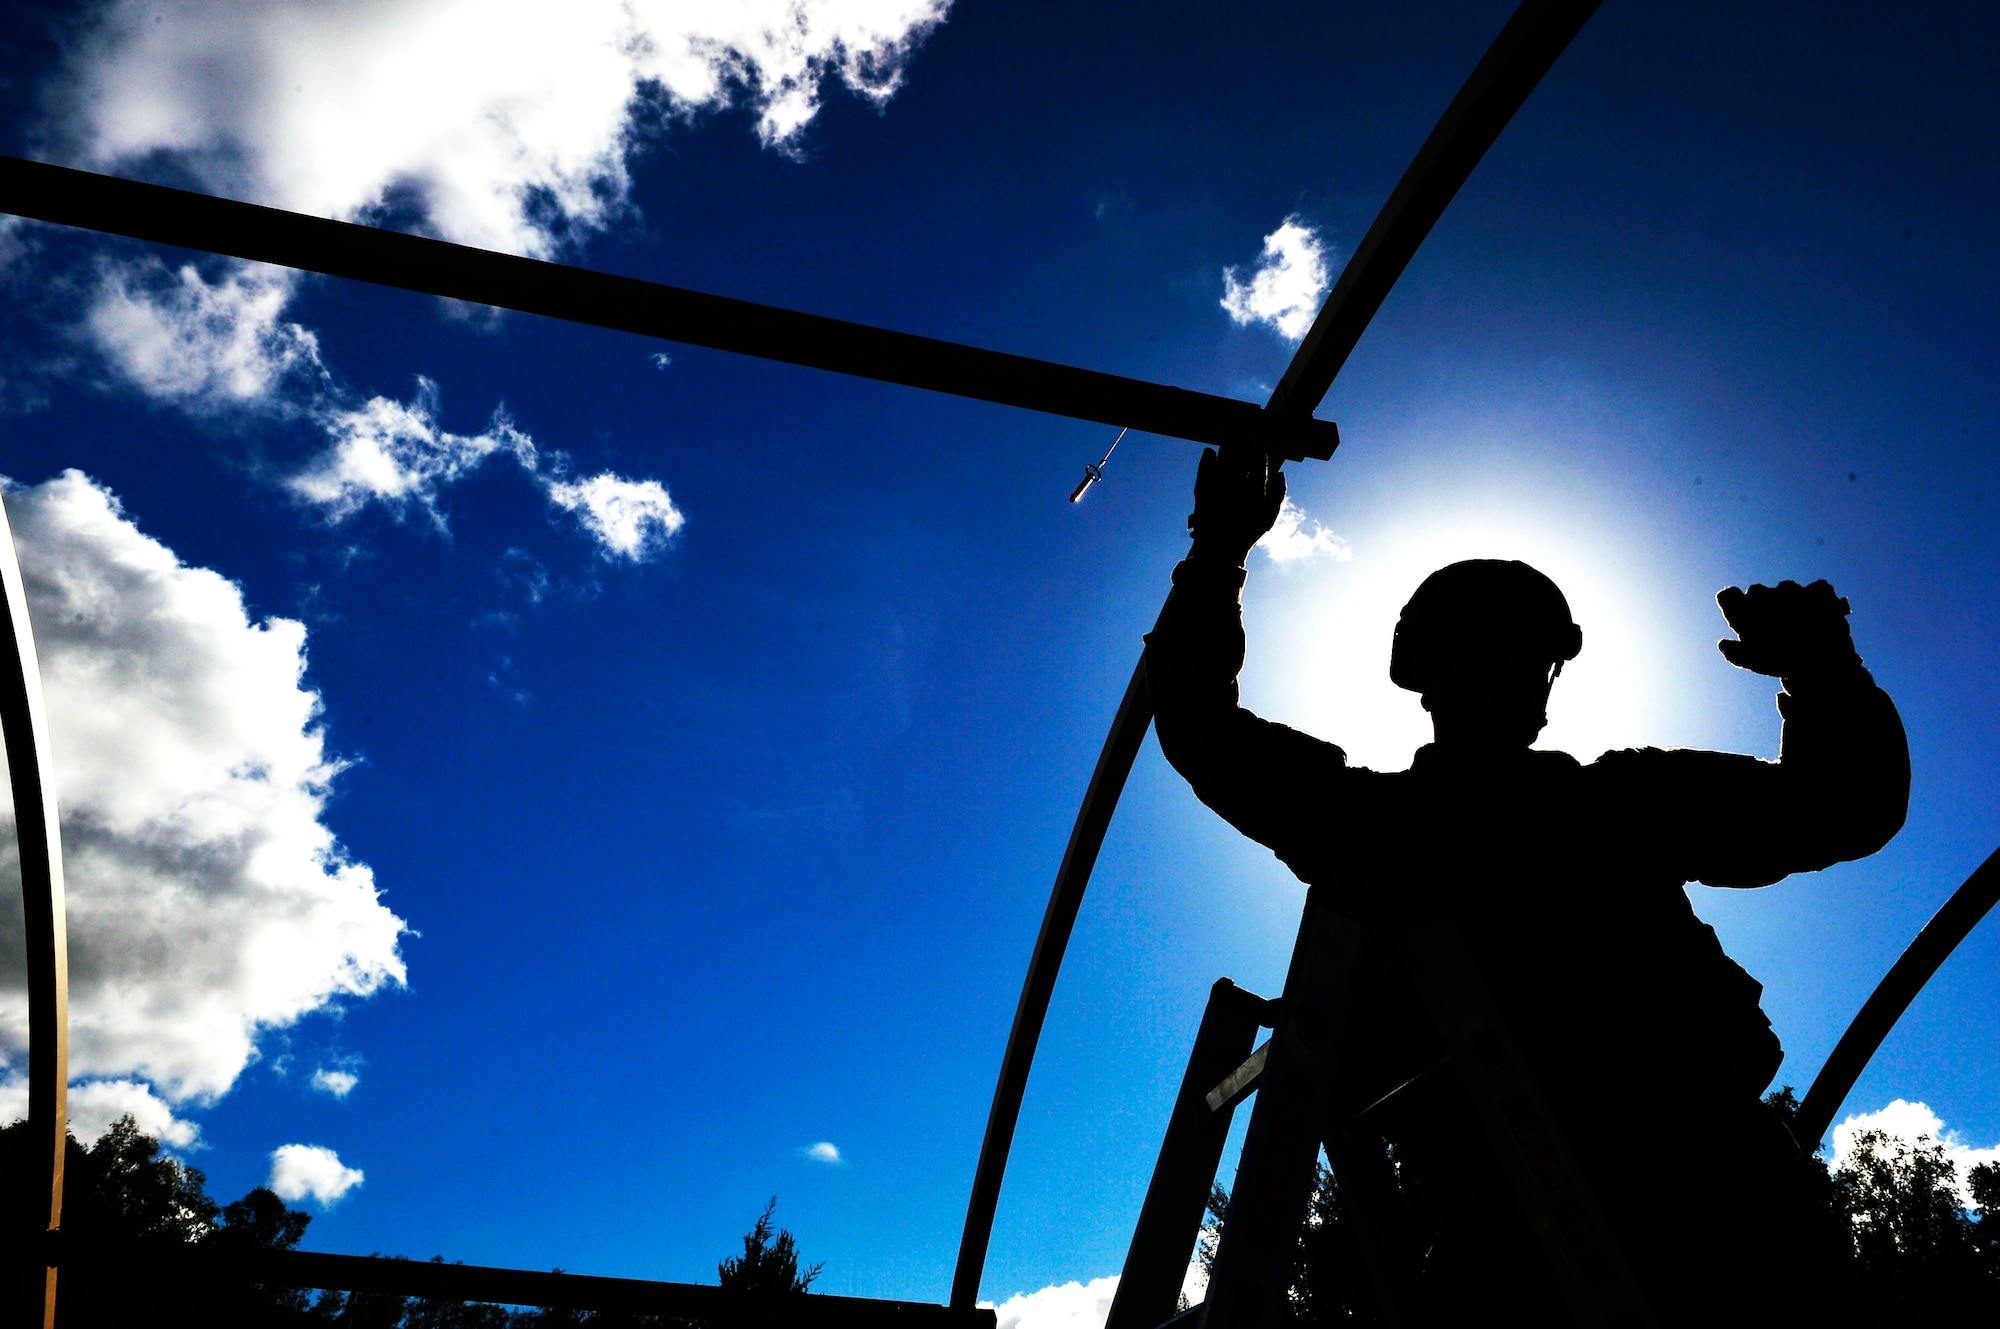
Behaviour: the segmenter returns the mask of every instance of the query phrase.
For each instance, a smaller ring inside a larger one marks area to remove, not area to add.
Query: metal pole
[[[29,1129],[35,1161],[28,1192],[27,1231],[58,1232],[61,1222],[66,1141],[67,1019],[67,960],[63,876],[49,739],[38,664],[23,582],[10,526],[0,503],[0,724],[13,796],[23,899],[29,995]],[[35,1260],[37,1288],[21,1289],[40,1313],[31,1323],[54,1329],[57,1271],[53,1264]]]
[[[1309,419],[1374,314],[1444,210],[1509,120],[1602,0],[1525,0],[1496,39],[1415,158],[1354,254],[1264,411],[1269,417]],[[975,1305],[1002,1179],[1035,1045],[1034,1037],[1020,1038],[1024,1027],[1038,1035],[1063,954],[1061,946],[1047,947],[1047,922],[1033,954],[1002,1067],[973,1185],[954,1278],[951,1304],[960,1308]],[[1128,771],[1152,720],[1151,707],[1120,707],[1078,814],[1071,847],[1093,827],[1090,853],[1077,870],[1066,853],[1052,893],[1048,916],[1055,917],[1060,906],[1072,923]],[[1120,753],[1125,764],[1115,780],[1100,779]],[[1143,653],[1133,678],[1143,677]],[[1256,444],[1253,437],[1225,441]]]
[[[1931,918],[1873,992],[1833,1050],[1805,1096],[1793,1125],[1795,1138],[1809,1152],[1816,1149],[1863,1070],[1922,988],[2000,899],[2000,849],[1986,859]]]
[[[1119,797],[1150,724],[1152,713],[1143,652],[1114,719],[1111,734],[1102,750],[1060,867],[1035,947],[1003,1059],[975,1177],[949,1304],[958,1311],[975,1307],[1004,1171],[1034,1055],[1052,995],[1053,987],[1089,879]]]
[[[0,212],[685,343],[1214,445],[1246,439],[1290,460],[1329,457],[1339,441],[1333,422],[1273,416],[1250,402],[553,263],[0,155]]]

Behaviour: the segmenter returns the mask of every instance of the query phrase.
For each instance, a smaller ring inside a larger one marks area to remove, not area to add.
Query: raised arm
[[[1774,763],[1731,754],[1699,752],[1608,754],[1601,764],[1616,778],[1621,767],[1641,779],[1626,796],[1657,799],[1652,819],[1662,838],[1685,848],[1685,878],[1717,886],[1762,886],[1795,872],[1814,871],[1875,853],[1902,827],[1911,783],[1907,740],[1893,701],[1875,683],[1852,644],[1847,619],[1849,605],[1823,580],[1804,586],[1791,581],[1718,594],[1718,605],[1739,638],[1718,643],[1730,663],[1783,681],[1777,700],[1783,723],[1780,759]]]
[[[1147,671],[1162,751],[1202,801],[1237,828],[1291,861],[1291,847],[1283,841],[1314,821],[1300,814],[1313,807],[1325,813],[1328,788],[1346,765],[1340,748],[1256,715],[1238,705],[1237,676],[1243,663],[1245,644],[1239,600],[1248,552],[1274,522],[1285,495],[1284,476],[1259,452],[1230,450],[1222,455],[1208,449],[1200,461],[1190,524],[1191,552],[1173,571],[1174,588],[1147,644]]]

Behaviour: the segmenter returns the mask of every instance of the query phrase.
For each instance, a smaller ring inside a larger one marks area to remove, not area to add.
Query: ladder
[[[1366,1211],[1394,1178],[1372,1175],[1354,1142],[1403,1104],[1457,1083],[1575,1319],[1583,1329],[1642,1329],[1655,1323],[1598,1208],[1448,916],[1421,907],[1390,918],[1340,908],[1325,890],[1309,895],[1281,998],[1271,1002],[1219,979],[1211,993],[1105,1329],[1154,1329],[1178,1317],[1182,1329],[1278,1329],[1283,1324],[1293,1256],[1324,1145],[1344,1193],[1353,1197],[1358,1241],[1391,1324],[1404,1320],[1383,1248],[1387,1235]],[[1416,990],[1444,1049],[1437,1061],[1353,1112],[1354,1086],[1344,1081],[1342,1060],[1365,947],[1402,970]],[[1236,1105],[1254,1092],[1256,1099],[1204,1302],[1177,1317],[1179,1293]],[[1251,1051],[1258,1028],[1274,1029],[1269,1041]]]

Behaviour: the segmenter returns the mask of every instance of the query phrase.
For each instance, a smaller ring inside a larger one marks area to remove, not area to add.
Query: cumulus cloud
[[[400,514],[419,508],[438,526],[444,525],[436,503],[441,487],[459,481],[493,455],[510,454],[531,471],[538,465],[534,445],[502,411],[496,411],[485,431],[472,436],[453,434],[438,425],[438,390],[431,380],[419,378],[416,398],[406,404],[378,396],[355,408],[328,408],[323,417],[329,444],[325,451],[288,482],[293,492],[337,522],[376,502]]]
[[[359,1083],[358,1075],[349,1069],[318,1067],[308,1081],[313,1089],[327,1094],[337,1099],[344,1099]]]
[[[1223,308],[1238,325],[1265,324],[1289,340],[1298,341],[1307,333],[1329,285],[1329,251],[1319,236],[1296,217],[1290,217],[1265,238],[1259,258],[1246,277],[1238,267],[1225,269]]]
[[[546,490],[551,504],[575,514],[586,531],[595,539],[602,555],[637,563],[655,555],[684,524],[684,516],[657,480],[633,481],[606,471],[577,482],[551,481]]]
[[[348,858],[322,818],[339,763],[325,751],[318,694],[302,685],[306,629],[293,619],[253,619],[238,587],[214,571],[188,566],[126,517],[112,494],[75,470],[33,487],[9,486],[5,496],[22,562],[47,699],[67,879],[71,994],[71,1068],[80,1080],[148,1083],[168,1105],[204,1101],[226,1092],[256,1055],[259,1034],[404,981],[401,920],[382,903],[370,869]],[[20,914],[0,910],[0,1052],[10,1057],[26,1047],[27,1007]],[[0,894],[20,890],[10,798],[0,784]],[[131,1090],[81,1089],[105,1099]]]
[[[1968,1187],[1969,1169],[1984,1163],[2000,1162],[2000,1145],[1984,1148],[1969,1147],[1957,1132],[1949,1129],[1927,1104],[1898,1098],[1876,1112],[1850,1115],[1832,1129],[1831,1165],[1838,1170],[1852,1156],[1858,1135],[1866,1131],[1879,1131],[1910,1145],[1926,1138],[1944,1145],[1946,1157],[1954,1165],[1960,1204],[1970,1207],[1972,1200]]]
[[[665,127],[729,107],[749,108],[765,145],[795,154],[830,85],[839,84],[880,107],[895,94],[914,49],[944,18],[951,0],[744,0],[697,6],[674,0],[581,0],[558,6],[519,0],[369,0],[329,7],[318,0],[108,0],[73,38],[40,135],[49,155],[98,169],[168,174],[216,192],[317,215],[408,227],[475,246],[546,257],[630,212],[630,156]],[[316,335],[282,316],[300,281],[295,274],[236,261],[170,270],[156,259],[101,261],[80,329],[117,376],[153,397],[204,414],[247,405],[301,411],[327,429],[328,449],[293,482],[294,490],[338,519],[373,501],[437,517],[436,490],[525,440],[500,418],[478,436],[445,435],[420,402],[330,403]],[[658,482],[603,476],[544,487],[614,558],[637,562],[657,552],[682,520]]]
[[[130,1079],[87,1081],[69,1086],[67,1106],[69,1131],[81,1144],[93,1145],[119,1117],[131,1115],[140,1130],[170,1148],[185,1151],[201,1147],[199,1126],[177,1116],[149,1085]],[[0,1074],[0,1124],[28,1116],[28,1080],[25,1073]]]
[[[1020,1293],[997,1305],[987,1302],[980,1304],[997,1312],[997,1329],[1103,1329],[1119,1280],[1116,1274],[1092,1280],[1086,1284],[1073,1281],[1028,1293]]]
[[[1286,496],[1272,528],[1256,543],[1274,563],[1288,563],[1318,555],[1326,555],[1338,561],[1346,561],[1352,558],[1352,548],[1344,540],[1315,520],[1311,521],[1311,530],[1307,529],[1308,518],[1303,510]]]
[[[111,0],[72,47],[49,135],[72,159],[111,169],[165,158],[213,190],[317,215],[353,218],[379,211],[464,243],[546,256],[573,230],[602,227],[626,205],[630,151],[663,125],[738,104],[754,111],[758,136],[769,146],[795,151],[832,81],[880,105],[898,90],[911,52],[944,17],[950,0],[744,0],[696,6],[673,0],[576,0],[559,6],[521,0],[369,0],[329,7],[314,0]]]
[[[821,1141],[806,1147],[801,1151],[805,1157],[814,1161],[836,1166],[843,1165],[843,1158],[837,1146],[831,1142]]]
[[[309,1197],[323,1208],[329,1207],[364,1181],[364,1172],[343,1164],[334,1150],[322,1146],[293,1143],[281,1146],[272,1152],[268,1186],[282,1199],[293,1203]]]

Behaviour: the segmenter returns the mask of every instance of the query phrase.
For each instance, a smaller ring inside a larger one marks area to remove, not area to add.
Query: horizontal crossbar
[[[749,1293],[714,1286],[287,1250],[233,1250],[219,1243],[86,1243],[51,1233],[49,1264],[62,1269],[65,1281],[76,1276],[141,1277],[363,1292],[449,1300],[680,1317],[749,1329],[994,1329],[997,1317],[992,1309],[955,1310],[937,1304],[815,1294]]]
[[[1336,425],[1307,415],[1270,413],[1254,403],[600,272],[0,155],[0,212],[162,244],[167,244],[934,391],[1208,444],[1246,443],[1290,460],[1327,459],[1339,443]]]

